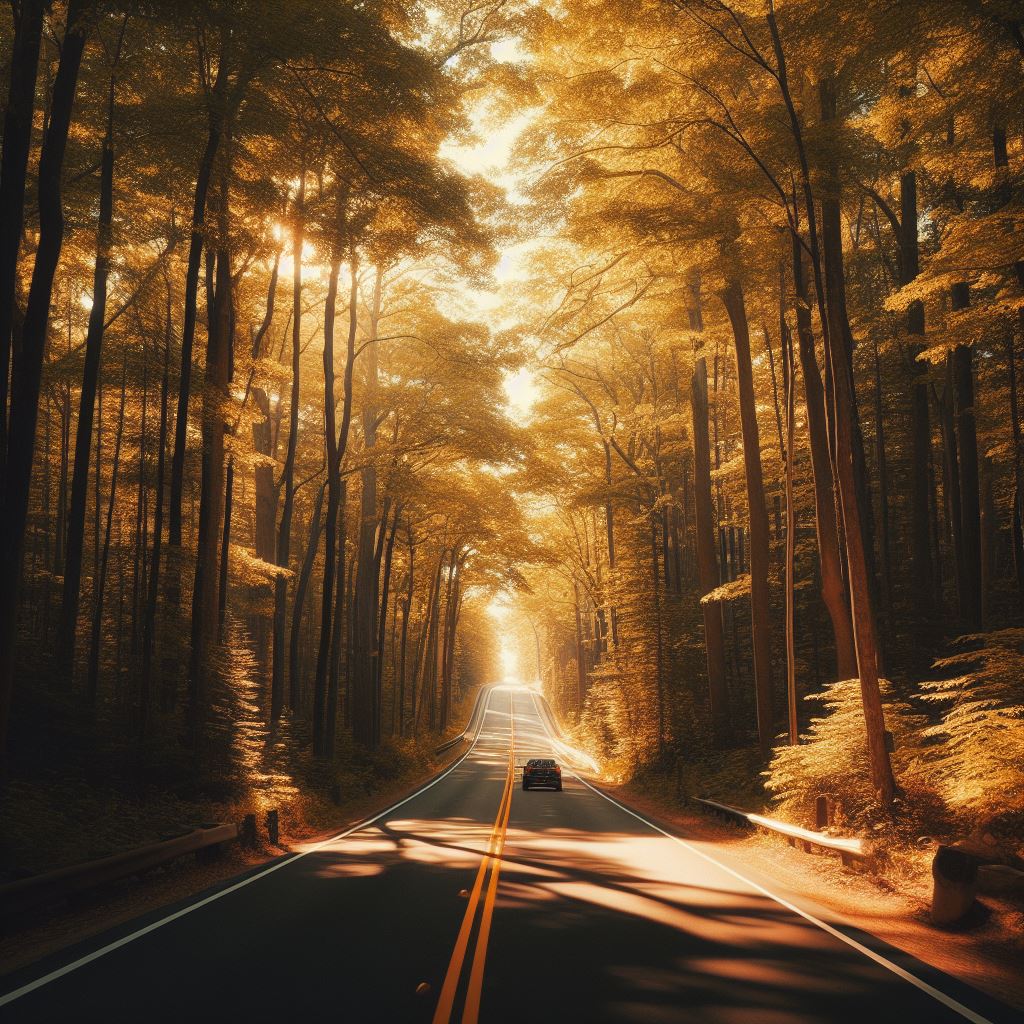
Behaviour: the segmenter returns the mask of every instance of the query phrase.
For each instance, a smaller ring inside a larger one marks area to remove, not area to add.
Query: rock
[[[978,885],[978,859],[962,849],[946,846],[939,846],[932,863],[934,886],[933,890],[932,915],[933,923],[942,926],[955,924],[968,914],[974,903]]]
[[[978,870],[978,890],[985,894],[1004,897],[1024,897],[1024,872],[1003,864],[981,865]]]

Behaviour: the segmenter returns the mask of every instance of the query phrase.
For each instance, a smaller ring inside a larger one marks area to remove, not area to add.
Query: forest
[[[533,170],[526,192],[546,235],[532,246],[533,284],[548,296],[536,331],[542,357],[527,474],[551,558],[530,568],[516,600],[520,655],[612,776],[667,781],[677,797],[702,793],[769,805],[792,822],[809,823],[817,795],[832,796],[846,829],[872,829],[898,850],[928,837],[981,833],[1019,850],[1024,820],[1022,449],[1018,371],[1024,332],[1024,247],[1021,231],[1022,36],[1018,10],[1010,3],[832,4],[674,1],[648,5],[572,4],[527,39],[541,115],[523,131],[518,158]]]
[[[819,793],[835,799],[839,822],[901,846],[980,831],[1017,850],[1024,834],[1024,458],[1018,374],[1024,342],[1024,23],[1014,0],[837,3],[833,0],[432,0],[412,3],[233,0],[15,0],[0,20],[4,141],[0,161],[0,810],[3,866],[49,867],[38,838],[60,836],[65,860],[145,839],[175,817],[279,808],[293,827],[324,826],[334,805],[431,768],[437,744],[460,733],[478,689],[510,671],[539,682],[575,743],[596,759],[604,778],[758,805],[804,825]]]

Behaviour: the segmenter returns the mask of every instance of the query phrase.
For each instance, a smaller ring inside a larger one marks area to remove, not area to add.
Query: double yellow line
[[[515,720],[510,697],[510,714],[511,732],[506,780],[501,800],[485,854],[478,870],[433,1017],[433,1024],[450,1024],[456,994],[477,913],[486,880],[486,887],[462,1017],[462,1024],[474,1024],[478,1021],[487,948],[499,878],[502,852],[509,818],[514,780]]]

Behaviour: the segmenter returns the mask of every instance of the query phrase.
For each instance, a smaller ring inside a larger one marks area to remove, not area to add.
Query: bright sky
[[[492,618],[496,621],[500,652],[499,656],[503,682],[519,681],[519,669],[518,656],[513,643],[509,628],[509,621],[512,609],[510,598],[508,594],[497,594],[488,605],[488,611]]]
[[[515,143],[534,115],[530,110],[497,125],[489,115],[485,102],[471,116],[476,139],[469,145],[445,144],[440,153],[466,175],[480,175],[504,190],[510,201],[514,204],[522,198],[522,175],[511,168]],[[501,251],[493,276],[493,288],[465,292],[460,297],[469,313],[498,329],[515,326],[506,312],[517,285],[527,280],[525,258],[532,244],[528,242],[509,246]],[[521,424],[529,419],[538,391],[534,372],[528,366],[506,374],[504,385],[506,396],[506,412],[510,419]],[[518,658],[510,628],[511,602],[508,594],[497,594],[490,603],[488,610],[495,621],[500,648],[500,667],[504,681],[512,681],[519,676]],[[522,57],[517,41],[511,40],[493,46],[493,54],[498,60],[515,61]]]
[[[510,415],[519,423],[528,420],[534,403],[537,397],[538,391],[534,372],[529,368],[524,368],[507,374],[504,383]]]
[[[530,110],[496,125],[483,102],[471,116],[476,140],[470,145],[444,144],[440,154],[467,175],[480,175],[503,189],[513,204],[520,199],[522,176],[510,167],[516,140],[535,114]],[[532,243],[510,245],[501,251],[494,273],[494,287],[487,289],[473,289],[461,294],[459,298],[468,305],[473,315],[491,322],[491,327],[513,326],[510,321],[500,319],[508,297],[517,284],[526,280],[525,256]],[[534,374],[526,367],[506,376],[505,384],[509,416],[517,422],[527,421],[537,394]],[[493,54],[497,60],[512,61],[522,58],[517,40],[509,40],[493,46]]]

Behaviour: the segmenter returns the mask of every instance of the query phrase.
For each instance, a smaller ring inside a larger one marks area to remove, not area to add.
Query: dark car
[[[553,759],[539,758],[529,759],[523,769],[522,786],[523,791],[538,787],[549,787],[561,792],[562,786],[561,769]]]

